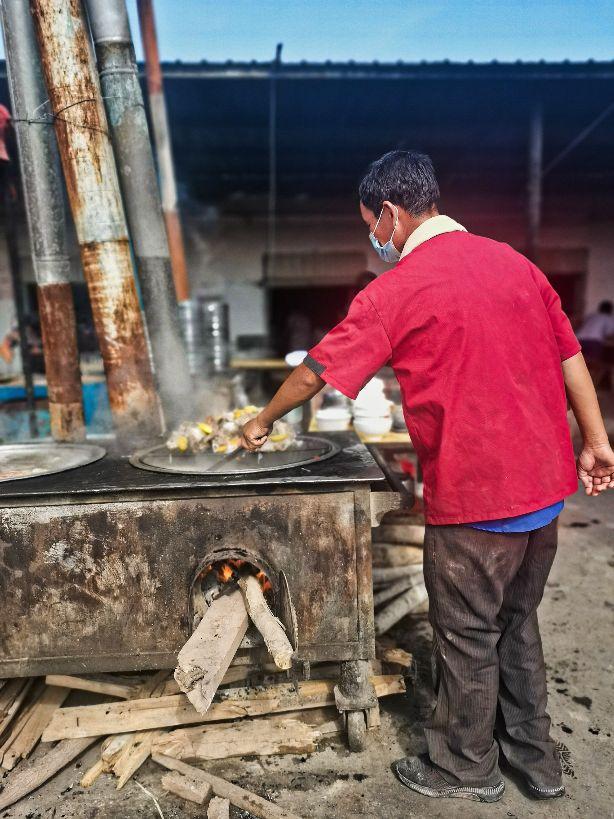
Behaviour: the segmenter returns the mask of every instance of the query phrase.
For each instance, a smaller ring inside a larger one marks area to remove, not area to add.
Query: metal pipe
[[[529,126],[528,156],[527,195],[527,254],[531,260],[536,261],[539,248],[539,238],[541,223],[542,195],[543,130],[543,118],[541,105],[536,103],[531,112]]]
[[[157,384],[166,418],[172,423],[189,413],[192,388],[185,349],[182,340],[168,245],[148,127],[134,53],[125,0],[85,0],[94,42],[103,97],[107,113],[141,290],[148,333],[151,346]]]
[[[31,7],[58,144],[98,338],[105,367],[111,409],[117,431],[123,437],[159,432],[159,419],[151,366],[133,272],[128,235],[115,163],[91,47],[80,0],[31,0]]]
[[[272,73],[269,82],[268,155],[268,172],[269,176],[268,185],[267,234],[266,246],[267,250],[267,263],[265,267],[263,284],[267,285],[268,281],[275,278],[275,261],[277,217],[277,79],[276,74]],[[279,43],[276,48],[274,63],[275,70],[279,69],[283,44]]]
[[[178,211],[178,200],[168,117],[164,93],[157,40],[154,13],[152,0],[137,0],[140,27],[145,61],[151,120],[160,178],[162,205],[166,227],[177,300],[181,302],[190,299],[190,290],[182,231]]]
[[[51,122],[34,115],[47,97],[30,12],[24,0],[3,0],[1,9],[8,77],[28,223],[33,264],[37,285],[37,291],[49,405],[51,434],[57,441],[80,441],[85,437],[75,311],[70,280],[70,267],[66,244],[64,204],[57,148]]]
[[[2,177],[3,188],[0,192],[2,201],[3,218],[9,267],[16,314],[18,341],[20,350],[30,434],[32,438],[38,437],[38,428],[36,414],[32,364],[30,348],[28,343],[24,296],[18,245],[17,218],[19,200],[17,182],[15,176],[12,172],[11,162],[3,162],[4,167]]]

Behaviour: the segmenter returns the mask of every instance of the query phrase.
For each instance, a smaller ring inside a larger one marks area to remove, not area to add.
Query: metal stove
[[[174,668],[178,652],[193,630],[195,584],[206,566],[221,559],[239,558],[263,569],[272,583],[274,607],[289,631],[296,653],[295,672],[308,677],[311,662],[341,662],[338,706],[356,723],[355,738],[361,735],[364,717],[375,704],[368,680],[368,661],[374,657],[374,638],[371,569],[371,523],[372,489],[387,489],[382,472],[365,447],[347,432],[324,441],[330,457],[312,457],[305,463],[272,471],[237,472],[233,474],[180,474],[134,468],[128,456],[110,453],[96,462],[68,472],[3,484],[0,500],[0,597],[4,609],[0,625],[0,677]],[[322,440],[313,438],[312,446],[322,447]]]

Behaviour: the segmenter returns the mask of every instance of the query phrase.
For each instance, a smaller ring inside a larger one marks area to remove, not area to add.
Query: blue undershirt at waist
[[[539,510],[529,513],[517,516],[488,521],[471,523],[465,525],[482,530],[494,532],[517,533],[533,531],[548,524],[558,516],[564,507],[564,501],[563,500]]]

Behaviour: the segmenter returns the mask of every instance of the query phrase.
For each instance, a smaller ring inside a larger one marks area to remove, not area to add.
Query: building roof
[[[357,183],[370,161],[393,148],[415,148],[432,155],[444,195],[469,197],[496,194],[523,209],[526,187],[529,120],[536,105],[542,108],[544,127],[544,163],[547,167],[586,127],[597,126],[544,178],[545,197],[562,196],[595,201],[614,192],[614,154],[611,136],[614,117],[614,62],[366,63],[205,62],[163,64],[177,175],[183,194],[230,212],[249,213],[264,206],[269,186],[271,92],[275,93],[276,115],[275,144],[279,211],[321,213],[342,203],[354,208]],[[0,102],[7,99],[4,64],[0,62]]]

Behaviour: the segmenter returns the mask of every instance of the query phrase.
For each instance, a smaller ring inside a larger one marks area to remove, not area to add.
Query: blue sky
[[[161,58],[168,60],[271,59],[277,42],[284,42],[283,59],[289,61],[302,60],[412,61],[419,60],[561,60],[614,60],[614,1],[606,0],[447,0],[420,2],[369,0],[223,0],[155,0]],[[141,56],[136,13],[136,0],[127,0],[137,52]]]
[[[162,58],[190,60],[271,59],[277,42],[283,42],[283,60],[356,60],[404,61],[448,59],[455,60],[557,60],[614,59],[614,3],[610,0],[447,0],[425,2],[366,0],[185,0],[155,0]],[[134,0],[127,0],[133,22],[133,31],[139,52]]]

